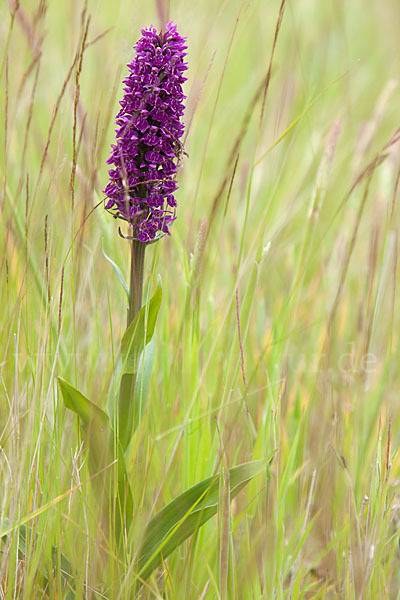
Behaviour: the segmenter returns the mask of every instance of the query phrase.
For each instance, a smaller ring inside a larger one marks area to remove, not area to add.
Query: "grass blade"
[[[118,279],[126,294],[129,301],[129,290],[128,285],[119,267],[107,254],[104,249],[103,244],[102,246],[102,252],[107,261],[110,263],[114,270],[118,278]]]

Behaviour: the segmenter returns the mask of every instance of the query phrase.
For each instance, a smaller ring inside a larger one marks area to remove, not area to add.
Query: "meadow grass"
[[[397,288],[400,166],[398,78],[400,10],[397,0],[260,1],[170,0],[168,12],[189,44],[186,157],[179,176],[178,215],[171,234],[146,252],[144,299],[149,299],[161,274],[163,297],[154,339],[155,362],[148,404],[128,449],[127,464],[134,497],[133,530],[121,556],[100,520],[98,498],[75,416],[64,408],[56,378],[62,375],[104,409],[116,385],[114,370],[126,321],[126,295],[101,248],[129,275],[129,246],[118,234],[118,224],[101,208],[114,120],[127,63],[142,26],[162,20],[167,3],[28,0],[17,4],[12,0],[0,7],[0,149],[0,307],[0,531],[7,533],[0,548],[0,599],[35,598],[302,599],[400,599],[399,538],[400,499],[399,424],[399,296]],[[222,470],[219,512],[186,542],[138,589],[134,554],[150,517],[185,489]],[[258,476],[230,502],[227,467],[263,457],[267,472]]]

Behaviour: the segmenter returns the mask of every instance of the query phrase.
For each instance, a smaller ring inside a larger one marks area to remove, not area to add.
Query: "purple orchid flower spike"
[[[114,167],[109,170],[110,181],[104,190],[107,199],[105,208],[116,217],[128,221],[132,228],[132,238],[140,242],[148,243],[169,232],[169,228],[175,217],[176,200],[173,193],[177,190],[176,175],[183,151],[180,140],[184,130],[182,119],[185,97],[182,91],[182,85],[186,80],[183,74],[187,67],[185,60],[186,39],[179,35],[175,26],[171,21],[159,34],[154,27],[142,28],[142,37],[135,46],[136,56],[128,66],[130,73],[124,81],[124,95],[116,121],[116,139],[108,163]]]

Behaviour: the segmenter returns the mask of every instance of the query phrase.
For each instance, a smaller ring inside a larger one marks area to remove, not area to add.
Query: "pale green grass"
[[[172,236],[147,250],[145,296],[149,297],[161,273],[164,297],[155,334],[155,365],[148,408],[130,446],[129,467],[136,509],[133,538],[139,542],[149,517],[185,489],[226,466],[264,457],[268,463],[267,477],[258,477],[229,504],[222,497],[220,513],[173,553],[142,590],[142,598],[209,599],[400,598],[399,538],[400,496],[399,430],[400,422],[398,251],[400,153],[393,136],[400,123],[398,86],[400,7],[397,0],[288,0],[276,48],[262,123],[260,99],[255,104],[241,145],[227,164],[252,98],[267,72],[280,2],[203,0],[170,0],[170,15],[190,43],[186,122],[191,123],[178,195],[179,210]],[[107,181],[107,161],[124,70],[142,26],[158,22],[156,4],[125,0],[106,2],[84,1],[26,0],[13,18],[5,2],[1,5],[0,240],[0,530],[16,525],[1,545],[0,598],[65,598],[62,553],[74,578],[75,598],[132,599],[135,569],[126,570],[98,523],[98,508],[76,422],[61,402],[55,376],[62,375],[104,408],[126,318],[126,295],[101,248],[128,274],[129,244],[118,236],[118,224],[99,207],[88,217]],[[75,56],[90,14],[87,43],[113,28],[84,51],[77,94]],[[26,540],[18,535],[18,524],[26,523]],[[255,164],[287,129],[282,141]],[[209,230],[204,249],[202,243],[206,217]],[[75,143],[73,135],[75,98],[77,102]],[[244,354],[239,345],[237,310]],[[240,157],[229,193],[237,153]],[[125,558],[134,562],[134,546]],[[224,178],[228,183],[216,202]]]

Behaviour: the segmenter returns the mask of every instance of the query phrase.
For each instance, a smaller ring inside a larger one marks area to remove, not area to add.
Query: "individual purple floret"
[[[116,143],[107,162],[114,166],[109,171],[110,181],[104,191],[107,197],[105,208],[115,216],[131,222],[134,237],[141,242],[148,242],[154,239],[158,232],[169,233],[169,226],[174,219],[176,203],[174,193],[178,186],[175,180],[182,152],[181,138],[185,129],[181,120],[184,110],[184,96],[181,86],[187,79],[182,75],[187,68],[185,39],[179,35],[175,25],[171,22],[159,34],[154,27],[142,29],[142,38],[135,44],[136,56],[128,65],[130,73],[124,81],[124,95],[116,121]]]

